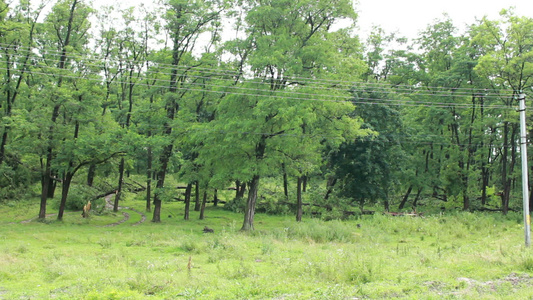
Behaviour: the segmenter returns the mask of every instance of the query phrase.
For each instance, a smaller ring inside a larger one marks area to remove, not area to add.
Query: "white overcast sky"
[[[445,12],[452,18],[457,27],[464,28],[466,24],[473,24],[475,20],[487,16],[492,19],[497,19],[501,9],[515,7],[516,14],[522,16],[533,17],[533,0],[352,0],[356,2],[355,7],[359,14],[358,23],[360,37],[365,39],[373,25],[379,25],[388,32],[398,31],[402,35],[411,38],[417,37],[418,32],[423,30],[436,19],[442,19]],[[93,0],[94,6],[97,7],[103,4],[124,7],[134,6],[143,3],[148,6],[156,1],[130,0]]]
[[[491,19],[497,19],[501,10],[507,8],[514,6],[517,15],[529,17],[533,17],[533,0],[417,0],[357,0],[359,4],[355,6],[359,14],[359,18],[358,23],[362,36],[366,36],[373,25],[378,25],[384,28],[388,32],[392,32],[397,31],[403,35],[412,38],[417,36],[418,32],[423,30],[436,19],[442,19],[444,12],[448,14],[454,22],[457,27],[464,28],[466,24],[472,24],[477,19],[487,16]]]

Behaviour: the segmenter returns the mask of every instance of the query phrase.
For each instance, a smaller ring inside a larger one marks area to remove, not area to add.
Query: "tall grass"
[[[527,299],[533,297],[533,251],[523,247],[523,233],[519,215],[457,213],[413,218],[378,215],[366,216],[354,221],[322,221],[309,218],[298,224],[290,217],[257,214],[254,233],[238,232],[242,215],[209,207],[206,220],[199,221],[196,214],[187,222],[175,217],[164,219],[162,224],[144,223],[134,227],[130,221],[115,227],[102,227],[106,223],[112,223],[122,218],[121,214],[106,214],[82,220],[73,212],[62,222],[38,223],[19,223],[29,216],[22,213],[1,214],[5,208],[0,207],[0,219],[3,229],[0,233],[0,299],[302,299],[408,298],[413,299],[459,298]],[[180,203],[168,203],[162,215],[179,216],[183,208]],[[143,201],[130,200],[127,205],[142,211]],[[202,230],[205,225],[215,229],[215,234],[204,234]]]

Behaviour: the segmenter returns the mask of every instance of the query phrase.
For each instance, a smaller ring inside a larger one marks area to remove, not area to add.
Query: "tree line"
[[[47,202],[61,188],[58,219],[62,219],[72,185],[91,187],[96,179],[116,180],[115,211],[123,197],[125,177],[132,173],[145,177],[146,209],[153,212],[152,222],[161,222],[161,205],[175,197],[177,187],[168,185],[168,176],[174,176],[186,185],[184,218],[188,220],[193,188],[197,198],[203,194],[202,216],[208,194],[235,185],[235,201],[243,204],[244,218],[242,230],[252,230],[262,180],[276,179],[284,191],[275,197],[277,206],[290,204],[300,222],[304,204],[345,212],[379,202],[388,211],[396,199],[400,210],[428,196],[467,210],[492,207],[507,212],[512,206],[511,199],[520,192],[519,136],[517,96],[533,88],[533,19],[516,15],[512,9],[502,10],[499,20],[480,19],[461,32],[450,19],[434,20],[414,41],[376,27],[365,41],[358,37],[356,27],[357,14],[350,0],[240,1],[236,4],[225,0],[166,0],[158,6],[121,9],[110,7],[95,8],[81,0],[59,0],[46,9],[45,4],[24,1],[14,4],[0,0],[0,54],[3,85],[1,96],[0,186],[2,199],[19,198],[29,187],[39,186],[40,202],[39,218],[45,219]],[[303,198],[310,183],[320,187],[315,195]],[[296,193],[288,192],[293,184]]]

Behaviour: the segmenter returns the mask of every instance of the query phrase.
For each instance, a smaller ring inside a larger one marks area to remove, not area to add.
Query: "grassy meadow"
[[[513,213],[508,215],[458,212],[420,217],[395,217],[378,214],[348,221],[322,221],[304,216],[304,222],[296,223],[293,216],[256,215],[254,233],[240,233],[242,215],[211,207],[207,207],[205,220],[198,220],[198,212],[192,212],[190,221],[182,221],[183,203],[163,203],[162,224],[150,223],[151,215],[141,224],[141,214],[130,209],[123,209],[117,214],[106,212],[83,220],[78,212],[68,212],[63,222],[57,222],[54,215],[45,223],[34,220],[38,210],[38,199],[25,202],[13,202],[0,205],[0,299],[381,299],[385,298],[416,299],[533,299],[533,250],[524,248],[521,214]],[[131,196],[122,205],[144,212],[144,202]],[[203,234],[204,225],[214,229],[214,233]],[[130,218],[115,226],[105,226],[125,219],[123,212]]]

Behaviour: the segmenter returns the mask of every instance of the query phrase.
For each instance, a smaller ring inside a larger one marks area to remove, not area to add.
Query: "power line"
[[[344,96],[340,95],[336,95],[309,93],[303,93],[288,91],[276,91],[239,87],[225,86],[201,83],[187,83],[190,87],[185,87],[181,86],[175,87],[176,90],[201,92],[222,95],[232,95],[254,97],[264,97],[272,99],[278,99],[292,101],[309,101],[332,102],[341,102],[358,104],[379,105],[387,104],[395,106],[418,107],[451,108],[461,108],[468,109],[472,108],[470,104],[457,103],[435,102],[409,100],[405,100],[378,98],[355,98],[349,95]],[[43,72],[30,71],[31,74],[50,76],[56,76],[65,78],[78,79],[102,83],[102,79],[80,77],[71,75],[47,73]],[[135,83],[136,86],[143,86],[153,88],[161,88],[168,89],[169,85],[146,84],[148,83]],[[514,110],[515,108],[502,105],[485,105],[484,109],[497,109]],[[217,90],[205,89],[205,87],[223,88],[227,90]],[[129,84],[129,81],[113,81],[118,84]],[[231,90],[238,90],[251,91],[250,93],[246,92],[237,92]],[[313,96],[318,97],[326,97],[329,99],[309,98]],[[310,97],[290,96],[292,95],[301,95]],[[162,82],[171,82],[166,80],[162,80]],[[0,68],[2,70],[6,70],[6,68]]]
[[[336,98],[342,101],[353,99],[352,102],[363,103],[374,103],[371,101],[381,101],[394,103],[391,105],[405,105],[410,106],[417,104],[439,107],[462,107],[471,108],[473,104],[461,103],[438,102],[424,101],[420,101],[408,99],[373,98],[358,97],[338,95],[310,93],[299,92],[291,89],[277,90],[253,88],[233,85],[221,85],[203,82],[201,83],[189,82],[186,84],[194,86],[219,88],[226,89],[226,93],[232,93],[228,90],[235,90],[252,91],[258,94],[256,96],[267,96],[272,93],[281,95],[285,97],[293,97],[293,95],[314,96],[319,96],[331,98]],[[322,88],[319,90],[332,90],[337,92],[352,93],[353,89],[349,90]],[[484,108],[496,108],[509,109],[509,107],[504,105],[485,105]],[[156,79],[160,83],[171,83],[171,80],[167,79]],[[148,80],[148,78],[138,77],[134,77],[136,81]],[[116,83],[127,84],[127,81],[115,81]],[[416,96],[428,96],[427,94],[416,94]],[[206,77],[189,76],[195,78],[212,78]],[[56,75],[52,73],[41,73],[43,74]],[[429,96],[438,97],[440,95],[430,95]],[[144,85],[137,82],[135,84]],[[61,69],[53,69],[57,70],[61,71]],[[369,100],[367,101],[360,101],[362,100]]]
[[[374,88],[378,87],[382,89],[391,90],[397,92],[402,91],[412,93],[420,89],[420,87],[415,87],[407,85],[395,85],[391,87],[391,84],[363,82],[337,80],[321,79],[293,76],[289,76],[283,79],[289,81],[296,81],[300,80],[302,84],[319,84],[345,87],[349,89],[355,86],[360,86]],[[488,96],[492,95],[507,98],[511,95],[503,96],[498,93],[492,93],[487,89],[460,88],[442,87],[437,87],[425,86],[424,90],[432,92],[427,96],[436,96],[436,92],[442,93],[446,93],[445,96],[455,97],[460,96],[473,96],[477,95],[484,96]],[[193,69],[209,74],[225,76],[240,76],[239,72],[231,70],[223,69],[204,68],[197,66],[178,66],[150,61],[146,60],[145,62],[152,62],[154,66],[163,67],[162,70],[178,70],[189,71]],[[135,64],[139,66],[145,65],[143,61],[142,65],[130,60],[107,60],[102,61],[95,58],[90,58],[86,56],[68,54],[67,57],[73,59],[81,59],[87,61],[95,61],[100,64],[88,64],[88,66],[103,67],[100,63],[107,61],[111,62]],[[45,53],[54,53],[51,55],[61,57],[63,54],[55,50],[46,50]],[[161,73],[160,71],[151,71],[147,70],[148,73],[153,72]],[[511,90],[501,90],[511,93]],[[171,73],[163,73],[169,75]],[[59,60],[54,61],[59,63]]]

